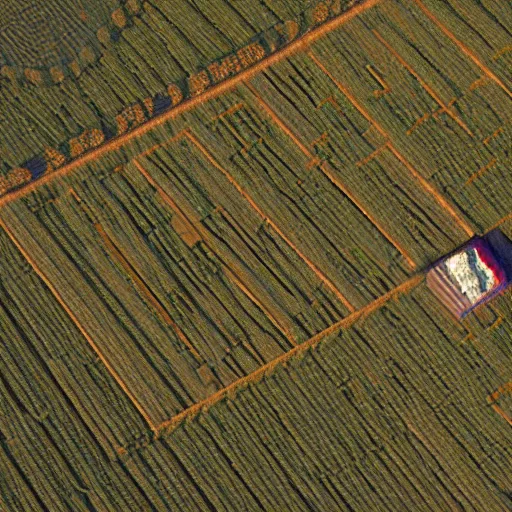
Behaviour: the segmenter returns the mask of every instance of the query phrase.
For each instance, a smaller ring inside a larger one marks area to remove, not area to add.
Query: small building
[[[483,237],[473,239],[464,246],[439,261],[430,268],[427,274],[427,285],[438,297],[457,317],[462,318],[478,306],[484,303],[507,287],[512,280],[512,242],[499,231],[496,230]]]

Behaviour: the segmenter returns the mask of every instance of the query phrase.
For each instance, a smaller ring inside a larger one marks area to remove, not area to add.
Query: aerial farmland
[[[503,511],[512,509],[512,179],[512,5],[492,0],[230,1],[173,0],[83,1],[81,7],[53,0],[32,15],[36,2],[10,6],[0,26],[0,465],[0,511],[356,511]]]

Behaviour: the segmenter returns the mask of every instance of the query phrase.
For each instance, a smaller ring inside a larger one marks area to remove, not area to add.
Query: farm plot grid
[[[0,326],[3,343],[0,360],[1,446],[0,509],[12,510],[501,510],[512,507],[510,474],[511,370],[510,291],[460,322],[450,316],[422,282],[425,268],[472,237],[498,227],[511,236],[510,116],[512,112],[507,47],[512,44],[506,21],[512,15],[497,3],[450,2],[441,8],[434,2],[377,1],[297,51],[180,110],[107,151],[102,150],[2,199],[0,205]],[[498,26],[492,48],[481,44],[494,23]],[[477,12],[487,16],[476,25],[459,23]]]

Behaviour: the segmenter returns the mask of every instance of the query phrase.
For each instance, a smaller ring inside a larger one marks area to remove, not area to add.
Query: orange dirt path
[[[157,426],[156,432],[158,436],[173,429],[182,421],[189,417],[197,414],[218,402],[223,398],[237,389],[250,383],[256,382],[266,374],[274,370],[277,366],[285,364],[289,359],[314,347],[327,336],[336,332],[343,328],[348,328],[358,320],[367,316],[401,294],[406,293],[421,283],[425,279],[423,275],[419,274],[412,277],[369,304],[337,322],[311,338],[271,361],[245,377],[241,378],[207,398],[195,404],[173,417]]]
[[[326,34],[336,29],[348,21],[382,2],[384,0],[364,0],[364,1],[320,26],[312,30],[280,50],[268,56],[250,68],[210,88],[205,92],[187,100],[161,115],[151,119],[129,132],[113,139],[69,163],[16,191],[7,194],[0,199],[0,208],[10,202],[26,195],[38,187],[50,182],[54,179],[68,174],[79,167],[96,160],[107,154],[114,152],[132,140],[143,135],[154,128],[161,125],[183,113],[188,111],[234,88],[239,84],[248,80],[265,69],[298,52],[304,50],[312,43]]]

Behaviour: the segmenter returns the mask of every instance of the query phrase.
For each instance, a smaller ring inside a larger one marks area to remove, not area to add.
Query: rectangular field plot
[[[294,249],[246,200],[229,181],[224,174],[206,159],[194,142],[185,136],[181,140],[169,143],[138,160],[137,167],[153,180],[183,218],[183,225],[192,226],[196,233],[218,257],[262,303],[297,342],[301,342],[327,327],[347,313],[350,306],[329,281],[311,267]]]
[[[57,293],[86,331],[111,373],[115,374],[152,428],[181,410],[273,359],[294,344],[279,324],[237,280],[226,275],[220,262],[203,243],[183,234],[183,225],[141,174],[134,170],[107,173],[90,179],[74,179],[73,188],[46,202],[39,192],[12,205],[3,213],[6,223],[40,270],[52,283]],[[342,310],[332,310],[333,319],[341,314]]]
[[[0,267],[0,338],[4,341],[0,359],[0,374],[11,387],[17,402],[27,416],[44,424],[55,421],[60,422],[61,409],[71,408],[76,417],[85,423],[109,458],[116,459],[118,448],[139,442],[147,428],[144,420],[120,387],[101,362],[88,342],[46,286],[36,274],[3,230],[0,230],[0,252],[2,256]],[[6,416],[6,426],[11,420]]]
[[[401,282],[409,270],[408,265],[396,248],[339,187],[320,169],[317,158],[311,158],[276,125],[259,106],[251,104],[251,93],[241,90],[220,99],[212,101],[182,119],[183,123],[188,122],[189,135],[182,137],[183,144],[192,149],[191,161],[200,163],[184,167],[186,172],[191,173],[212,198],[217,194],[221,199],[210,199],[206,207],[197,205],[200,218],[219,206],[236,219],[234,200],[243,205],[244,210],[254,210],[261,219],[272,226],[306,263],[324,276],[333,286],[356,309]],[[169,182],[167,191],[172,195],[176,187]],[[169,152],[176,151],[180,144],[176,141]],[[171,166],[167,171],[170,179],[175,171]],[[151,158],[156,159],[159,150]],[[163,179],[154,174],[157,181]],[[222,195],[216,191],[223,190]]]
[[[309,56],[305,55],[278,64],[256,77],[252,83],[258,94],[269,106],[315,155],[328,163],[335,178],[347,188],[365,211],[378,221],[397,244],[416,264],[422,265],[436,259],[463,242],[468,236],[453,220],[449,214],[423,186],[390,148],[387,139],[337,87]],[[369,68],[369,73],[376,73],[373,68]]]
[[[388,136],[397,149],[424,178],[451,202],[452,206],[464,214],[465,218],[482,230],[487,229],[512,208],[512,182],[509,178],[512,102],[509,94],[465,53],[412,2],[390,1],[371,9],[313,45],[312,52],[335,83],[349,91],[354,98],[367,112],[370,119]]]

